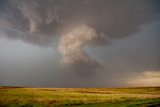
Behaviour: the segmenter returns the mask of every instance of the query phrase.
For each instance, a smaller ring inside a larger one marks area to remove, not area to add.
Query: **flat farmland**
[[[158,105],[160,102],[160,87],[145,87],[137,88],[139,87],[131,88],[34,88],[14,87],[0,87],[0,106],[3,107],[65,107],[69,106],[76,107],[118,107],[144,107],[154,105]]]

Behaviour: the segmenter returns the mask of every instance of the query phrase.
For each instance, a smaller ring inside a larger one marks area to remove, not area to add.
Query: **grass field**
[[[26,88],[6,87],[0,87],[0,107],[22,107],[20,106],[27,107],[51,107],[58,106],[62,107],[64,106],[83,107],[134,107],[141,106],[139,107],[160,103],[160,87],[156,87],[130,88]]]

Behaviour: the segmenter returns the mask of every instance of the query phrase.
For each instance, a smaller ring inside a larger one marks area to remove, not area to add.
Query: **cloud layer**
[[[112,43],[112,41],[136,34],[142,30],[142,26],[152,23],[159,20],[160,16],[159,12],[157,8],[154,3],[150,0],[120,0],[122,1],[114,0],[65,0],[15,0],[2,0],[2,4],[4,4],[0,6],[0,32],[4,34],[0,35],[6,38],[25,41],[24,42],[44,47],[51,47],[55,46],[54,49],[58,51],[61,55],[62,59],[61,58],[62,64],[67,65],[68,69],[75,71],[80,72],[85,75],[98,69],[103,68],[103,63],[100,61],[104,59],[96,59],[86,52],[85,47],[98,47],[107,46]]]

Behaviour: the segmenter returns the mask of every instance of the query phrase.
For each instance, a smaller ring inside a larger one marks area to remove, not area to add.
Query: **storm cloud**
[[[159,21],[160,17],[159,7],[158,6],[159,2],[155,0],[156,1],[146,0],[120,0],[122,1],[114,0],[13,0],[2,0],[0,6],[0,27],[1,37],[13,40],[21,40],[26,43],[38,46],[47,48],[51,48],[59,53],[58,63],[60,68],[64,68],[62,69],[57,68],[56,70],[61,72],[63,69],[75,72],[82,77],[88,77],[94,73],[95,75],[104,76],[103,73],[108,78],[112,79],[111,72],[115,74],[119,72],[123,71],[124,73],[129,71],[138,72],[148,70],[159,70],[158,62],[159,58],[155,59],[150,57],[155,53],[157,57],[157,53],[160,51],[155,48],[154,52],[150,52],[149,53],[150,49],[141,53],[142,57],[138,59],[135,59],[136,52],[134,52],[134,47],[130,46],[133,52],[128,54],[125,56],[126,49],[120,51],[120,53],[113,49],[115,53],[111,53],[110,57],[114,56],[116,58],[122,60],[116,60],[113,65],[117,68],[110,67],[112,62],[106,62],[111,60],[107,55],[107,49],[110,46],[118,50],[118,46],[111,45],[117,43],[123,39],[132,38],[133,35],[137,35],[143,32],[143,27]],[[100,52],[95,52],[97,56],[92,55],[93,51],[92,52],[93,47],[96,50],[100,50]],[[158,30],[156,35],[155,33],[154,40],[155,38],[159,39]],[[140,49],[136,51],[139,56]],[[118,61],[122,61],[123,65],[118,66],[121,62]],[[117,52],[120,55],[115,56]],[[158,42],[153,43],[158,45]],[[142,38],[146,38],[143,35]],[[131,63],[127,63],[131,60]],[[149,52],[147,54],[144,52]],[[97,80],[97,84],[99,83]],[[120,58],[125,57],[122,59]]]

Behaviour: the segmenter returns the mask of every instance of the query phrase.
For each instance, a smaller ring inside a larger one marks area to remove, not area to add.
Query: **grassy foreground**
[[[58,106],[63,107],[63,106],[92,107],[107,107],[133,107],[156,104],[160,102],[160,87],[152,87],[144,88],[146,87],[140,88],[26,88],[6,87],[0,87],[0,107],[22,107],[20,106],[27,107],[51,107]],[[116,105],[119,104],[119,106]]]

